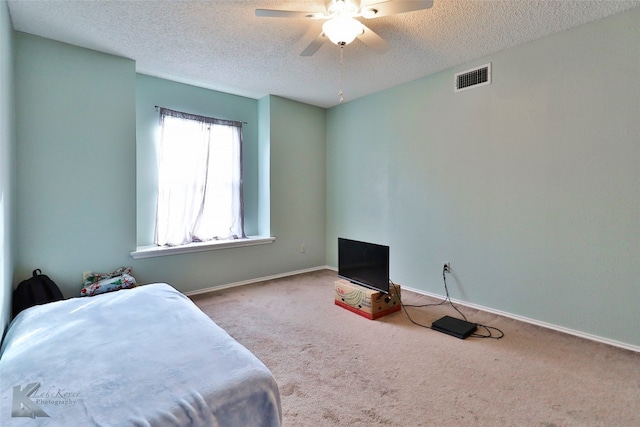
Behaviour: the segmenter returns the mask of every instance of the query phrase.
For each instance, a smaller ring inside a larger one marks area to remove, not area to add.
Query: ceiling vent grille
[[[489,63],[473,69],[459,73],[455,75],[455,92],[457,92],[485,85],[491,84],[491,63]]]

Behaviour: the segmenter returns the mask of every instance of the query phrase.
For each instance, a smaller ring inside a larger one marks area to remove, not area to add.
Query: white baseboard
[[[451,299],[452,302],[456,304],[509,318],[553,330],[590,340],[640,353],[640,347],[626,343],[595,335],[544,322],[518,315],[467,302]],[[403,287],[403,290],[407,290],[419,294],[442,300],[446,296],[431,293],[412,288]]]
[[[582,338],[628,350],[640,353],[640,346],[637,346],[603,337],[540,321],[511,313],[498,310],[476,304],[466,302],[452,299],[453,303],[475,309],[509,318],[530,324],[557,331]],[[185,295],[190,296],[241,286],[306,273],[322,270],[331,270],[337,272],[337,268],[325,265],[306,269],[288,272],[271,276],[257,278],[203,289],[194,291],[186,292]],[[409,287],[402,286],[402,289],[441,300],[445,298],[444,296]]]
[[[324,266],[319,266],[312,268],[288,272],[275,275],[251,279],[244,281],[236,282],[212,287],[196,290],[183,293],[187,296],[192,296],[220,290],[242,286],[265,281],[301,274],[308,273],[316,271],[328,269],[330,267]]]

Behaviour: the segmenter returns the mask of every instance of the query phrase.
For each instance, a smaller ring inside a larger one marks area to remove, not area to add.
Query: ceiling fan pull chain
[[[343,91],[343,79],[344,75],[343,58],[344,45],[340,45],[340,80],[339,99],[340,103],[344,102]]]

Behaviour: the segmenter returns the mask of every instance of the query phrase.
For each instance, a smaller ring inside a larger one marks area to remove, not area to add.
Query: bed
[[[75,298],[33,307],[21,312],[10,325],[0,348],[0,425],[12,426],[57,425],[141,426],[192,426],[265,427],[280,426],[282,417],[279,391],[275,379],[265,365],[202,312],[186,297],[169,285],[157,283],[91,297]]]

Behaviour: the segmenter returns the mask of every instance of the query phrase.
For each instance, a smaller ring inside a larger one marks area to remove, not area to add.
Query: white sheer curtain
[[[160,108],[160,131],[158,145],[158,195],[156,219],[155,244],[163,246],[173,246],[218,239],[232,239],[245,237],[243,226],[242,183],[242,123],[204,117]]]

